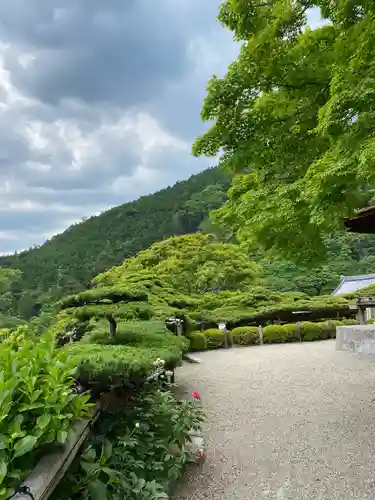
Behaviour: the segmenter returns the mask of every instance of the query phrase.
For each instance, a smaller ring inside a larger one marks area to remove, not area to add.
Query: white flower
[[[139,428],[140,426],[141,425],[137,422],[136,424],[135,422],[135,428]]]

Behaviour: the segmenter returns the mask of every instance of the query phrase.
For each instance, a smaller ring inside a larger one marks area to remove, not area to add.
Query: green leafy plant
[[[207,342],[207,348],[210,349],[220,348],[225,346],[225,333],[219,329],[215,329],[211,328],[213,329],[208,329],[203,332]]]
[[[285,324],[281,326],[281,331],[283,334],[283,341],[286,342],[292,342],[301,341],[302,339],[302,324],[297,325],[299,324],[293,323],[295,324]]]
[[[302,325],[302,339],[303,341],[307,341],[322,340],[329,337],[328,336],[326,330],[321,327],[319,323],[308,322],[304,322]]]
[[[264,343],[281,343],[285,341],[286,332],[285,331],[282,325],[269,325],[263,328],[263,337]]]
[[[182,349],[176,345],[160,347],[139,347],[119,345],[86,344],[81,342],[68,345],[64,348],[76,366],[76,377],[83,386],[88,388],[94,385],[105,389],[113,385],[126,384],[142,384],[148,376],[152,374],[155,370],[154,361],[159,358],[164,360],[166,369],[172,369],[178,365],[181,361],[182,355]]]
[[[125,498],[129,500],[150,500],[167,499],[171,484],[180,478],[187,464],[194,459],[190,438],[190,429],[198,429],[203,421],[202,410],[193,402],[178,402],[170,392],[158,391],[152,392],[143,392],[135,396],[126,407],[106,412],[94,430],[94,435],[81,457],[56,491],[51,500],[67,499],[67,492],[70,491],[69,500],[119,500]]]
[[[15,487],[29,472],[42,452],[49,446],[56,444],[64,444],[70,436],[72,422],[88,414],[87,396],[73,394],[73,377],[75,373],[74,361],[70,360],[67,354],[55,348],[55,336],[49,331],[37,341],[28,339],[21,332],[8,336],[0,346],[0,500],[6,499]]]
[[[207,349],[207,340],[206,336],[202,333],[197,331],[192,331],[194,332],[189,332],[188,337],[188,338],[190,342],[190,350],[193,351],[199,351]]]
[[[259,344],[259,336],[258,327],[245,326],[243,327],[238,327],[233,329],[230,333],[234,344],[243,345],[254,345]]]

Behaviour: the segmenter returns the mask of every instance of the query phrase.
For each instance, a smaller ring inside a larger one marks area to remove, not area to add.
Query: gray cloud
[[[27,48],[29,65],[25,64],[26,59],[14,60],[12,68],[17,86],[54,105],[66,97],[76,98],[93,104],[101,101],[130,106],[146,101],[162,89],[163,84],[182,77],[191,71],[193,62],[188,53],[188,46],[198,27],[206,28],[215,23],[214,18],[218,3],[212,0],[202,4],[196,0],[192,2],[173,0],[126,0],[66,0],[62,2],[58,0],[6,0],[0,4],[1,31],[13,42]]]
[[[225,31],[216,20],[220,0],[75,0],[1,0],[0,5],[0,253],[23,249],[43,242],[54,233],[62,230],[75,221],[162,188],[201,170],[209,165],[209,160],[190,157],[191,142],[204,128],[199,115],[207,81],[214,72],[222,75],[239,50],[232,41],[231,33]]]
[[[7,252],[41,243],[49,236],[81,218],[162,188],[201,170],[209,165],[208,160],[191,158],[190,151],[191,139],[202,130],[199,112],[206,82],[213,72],[225,69],[233,54],[231,35],[223,30],[215,20],[220,0],[178,0],[107,0],[4,0],[0,5],[0,252]]]

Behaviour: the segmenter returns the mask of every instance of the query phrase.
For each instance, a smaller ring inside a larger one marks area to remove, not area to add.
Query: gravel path
[[[264,346],[205,352],[198,356],[203,360],[201,365],[184,364],[177,372],[176,381],[189,391],[200,391],[207,418],[205,433],[208,457],[203,469],[190,471],[174,496],[174,500],[190,499],[231,500],[351,500],[375,499],[375,362],[347,352],[336,352],[334,340],[310,343]]]

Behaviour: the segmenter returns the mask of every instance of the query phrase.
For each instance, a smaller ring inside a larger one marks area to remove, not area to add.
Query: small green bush
[[[302,325],[302,340],[305,341],[310,341],[321,340],[325,338],[329,338],[324,336],[325,335],[319,323],[307,322],[303,322]]]
[[[335,327],[331,324],[332,326],[330,328],[330,324],[327,322],[319,322],[317,323],[316,323],[320,328],[322,332],[321,340],[323,340],[336,337],[335,336]]]
[[[206,338],[207,343],[207,347],[208,349],[212,349],[221,348],[225,346],[225,334],[222,330],[212,328],[204,331],[204,335]]]
[[[165,368],[170,369],[175,367],[180,363],[182,356],[182,350],[177,346],[153,347],[139,347],[120,345],[87,344],[79,342],[66,345],[64,349],[68,351],[70,359],[73,359],[77,368],[76,377],[83,386],[88,388],[95,385],[104,389],[112,385],[125,384],[134,384],[143,383],[145,379],[155,371],[154,363],[159,358],[165,361]]]
[[[280,343],[285,342],[286,334],[285,330],[282,325],[269,325],[263,328],[263,339],[264,343]]]
[[[294,323],[290,323],[292,324],[286,324],[282,325],[281,329],[283,333],[283,341],[286,342],[297,342],[301,341],[301,327],[298,327],[298,325]]]
[[[234,344],[241,345],[255,345],[259,344],[259,333],[257,327],[247,326],[242,327],[238,327],[233,329],[230,333]]]
[[[190,350],[193,351],[199,351],[207,349],[207,340],[204,334],[200,332],[196,331],[195,331],[188,333],[188,338],[190,341]]]

